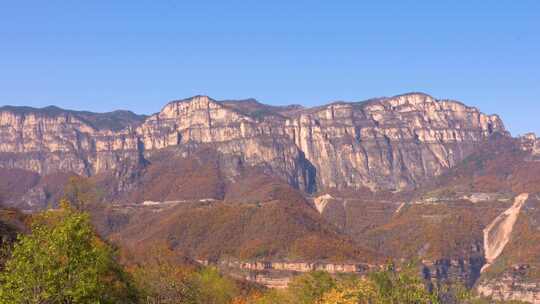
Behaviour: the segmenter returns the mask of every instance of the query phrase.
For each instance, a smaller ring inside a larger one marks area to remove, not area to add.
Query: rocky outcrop
[[[330,194],[325,194],[318,197],[316,197],[313,199],[314,205],[318,212],[322,214],[324,211],[326,207],[333,198]]]
[[[353,263],[333,263],[313,262],[269,261],[254,261],[250,262],[231,260],[221,260],[216,263],[221,266],[231,267],[241,269],[254,271],[273,270],[281,271],[302,272],[300,273],[315,271],[325,271],[331,273],[364,273],[377,267],[373,265]],[[199,262],[205,265],[216,264],[206,260],[199,260]]]
[[[540,304],[540,282],[536,282],[524,279],[523,271],[526,271],[526,266],[517,265],[503,274],[504,275],[491,279],[487,279],[478,284],[476,289],[479,295],[497,300],[509,301],[513,300],[536,304]]]
[[[92,175],[107,170],[118,170],[126,162],[139,161],[138,139],[134,129],[129,125],[125,129],[117,130],[110,128],[100,129],[95,125],[71,111],[56,110],[51,112],[49,107],[41,110],[24,108],[24,112],[19,108],[8,107],[0,109],[0,163],[3,168],[19,168],[37,172],[44,175],[60,171],[76,173],[82,175]]]
[[[409,94],[392,98],[356,104],[344,103],[336,103],[301,114],[297,117],[288,121],[293,130],[292,136],[298,146],[317,169],[319,183],[327,188],[353,187],[364,186],[371,188],[400,189],[417,184],[426,178],[440,174],[445,169],[454,165],[465,157],[473,148],[475,142],[481,141],[495,131],[505,132],[499,117],[483,115],[477,110],[452,101],[438,101],[424,94]]]
[[[497,116],[484,115],[476,109],[454,101],[438,100],[424,94],[415,93],[357,103],[340,102],[306,110],[300,107],[269,107],[251,101],[244,105],[238,101],[219,102],[203,95],[169,103],[160,112],[140,121],[136,119],[123,121],[122,128],[108,126],[89,114],[85,116],[73,111],[47,111],[36,109],[0,108],[0,166],[6,168],[21,168],[47,174],[58,171],[70,171],[84,175],[92,175],[108,171],[129,175],[132,169],[144,164],[147,158],[157,151],[168,148],[177,149],[179,154],[190,153],[188,147],[207,145],[225,155],[234,155],[239,165],[259,166],[282,178],[295,187],[310,192],[322,189],[362,188],[400,190],[413,187],[453,166],[469,154],[477,144],[496,132],[507,134],[501,121]],[[238,172],[229,164],[228,178],[233,179]]]
[[[520,142],[522,150],[529,152],[531,155],[530,160],[539,160],[540,158],[540,139],[536,137],[537,136],[533,133],[528,133],[521,137],[520,138]]]
[[[221,260],[217,261],[199,260],[197,261],[204,265],[214,265],[228,273],[239,278],[258,283],[270,288],[285,288],[294,277],[304,273],[315,271],[325,271],[332,274],[353,274],[364,275],[369,272],[378,268],[377,266],[368,264],[346,263],[301,262],[269,261],[249,261],[251,262],[232,260]]]

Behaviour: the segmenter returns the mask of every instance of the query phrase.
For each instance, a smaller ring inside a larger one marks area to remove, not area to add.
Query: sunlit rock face
[[[45,174],[61,171],[69,171],[84,175],[92,175],[101,171],[117,169],[127,160],[131,161],[137,154],[137,137],[133,130],[129,128],[118,131],[99,129],[72,113],[62,110],[49,112],[45,109],[41,110],[23,110],[0,110],[0,163],[2,167],[25,169]]]
[[[533,133],[528,133],[520,137],[521,149],[530,153],[530,160],[536,160],[534,161],[540,160],[540,139]]]
[[[497,300],[505,301],[509,301],[513,300],[536,304],[540,304],[540,282],[527,280],[524,280],[523,275],[520,273],[523,272],[523,266],[516,266],[513,268],[508,270],[502,275],[497,278],[480,282],[476,288],[479,295]]]
[[[427,95],[419,94],[410,94],[387,99],[357,104],[343,103],[328,105],[287,120],[287,130],[299,148],[305,153],[306,157],[317,169],[317,184],[324,188],[356,187],[366,186],[372,189],[380,188],[397,190],[413,186],[425,179],[439,174],[445,169],[451,167],[468,155],[476,142],[481,141],[495,131],[505,132],[499,117],[484,115],[477,110],[452,101],[437,101]]]
[[[88,122],[75,112],[58,110],[51,113],[38,109],[21,111],[13,108],[0,108],[0,167],[28,169],[44,174],[60,171],[72,171],[78,174],[91,175],[107,171],[124,171],[133,166],[144,164],[145,157],[161,149],[172,148],[185,153],[186,147],[207,146],[225,155],[234,156],[241,165],[258,166],[288,181],[291,185],[308,192],[333,188],[362,188],[400,190],[413,187],[453,166],[469,154],[477,144],[496,132],[507,134],[499,116],[483,114],[476,109],[454,101],[436,100],[425,94],[415,93],[356,103],[339,102],[311,109],[266,106],[256,102],[254,106],[266,107],[264,111],[248,111],[238,106],[241,102],[232,103],[215,101],[204,95],[169,103],[160,112],[140,121],[127,122],[120,130]],[[228,174],[232,176],[238,173],[232,168]]]

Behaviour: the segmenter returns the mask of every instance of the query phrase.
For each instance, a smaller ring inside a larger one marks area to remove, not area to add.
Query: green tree
[[[127,276],[116,262],[111,248],[97,237],[92,227],[88,214],[75,211],[64,200],[61,204],[61,209],[47,211],[35,217],[32,224],[32,232],[27,235],[20,235],[5,265],[5,270],[0,275],[0,303],[13,304],[99,303],[131,303],[136,301],[136,295]]]
[[[195,283],[197,284],[198,292],[198,303],[211,304],[225,304],[230,302],[238,295],[239,291],[234,281],[221,275],[217,269],[213,267],[205,267],[198,272],[195,277]]]
[[[338,282],[337,286],[331,290],[325,293],[320,303],[323,304],[376,304],[381,299],[377,292],[376,286],[373,282],[366,279],[350,279],[348,280]]]
[[[298,276],[291,281],[288,287],[288,292],[291,299],[291,303],[302,304],[309,304],[318,303],[322,298],[325,293],[336,287],[336,282],[332,276],[326,272],[322,271],[314,271],[309,273]]]
[[[376,303],[387,304],[438,304],[439,301],[436,295],[429,292],[426,287],[424,282],[418,275],[418,270],[412,265],[406,265],[399,271],[396,270],[394,265],[387,265],[385,270],[372,273],[370,276],[370,280],[376,284],[379,301]]]

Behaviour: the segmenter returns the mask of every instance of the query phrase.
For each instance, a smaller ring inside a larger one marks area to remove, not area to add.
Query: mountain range
[[[164,242],[179,254],[189,256],[202,262],[223,264],[232,272],[262,282],[283,282],[292,274],[315,268],[360,272],[382,264],[387,260],[419,260],[424,279],[435,284],[446,281],[459,282],[495,299],[516,299],[540,304],[540,141],[533,133],[514,139],[498,116],[484,114],[478,109],[453,100],[439,100],[421,92],[355,102],[334,102],[323,106],[307,108],[298,105],[269,106],[252,99],[218,101],[204,95],[169,102],[157,113],[147,116],[125,111],[105,113],[65,110],[53,106],[40,109],[14,106],[0,107],[0,200],[7,215],[0,217],[0,233],[11,235],[11,229],[20,229],[8,208],[15,208],[27,213],[55,206],[72,180],[79,179],[87,192],[94,191],[90,211],[101,234],[133,252],[146,251],[153,243]]]

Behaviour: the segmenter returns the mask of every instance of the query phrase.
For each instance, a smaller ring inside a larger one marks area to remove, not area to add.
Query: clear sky
[[[240,1],[232,0],[210,1],[123,1],[119,0],[55,1],[0,0],[0,104],[43,106],[52,104],[67,108],[100,111],[130,109],[138,113],[155,113],[169,100],[204,94],[219,99],[254,97],[265,103],[276,104],[300,103],[307,106],[318,105],[335,100],[355,101],[378,96],[389,96],[412,91],[422,91],[439,98],[453,98],[478,107],[486,113],[499,113],[514,135],[530,131],[540,132],[540,0],[387,1],[335,0],[315,1]]]

